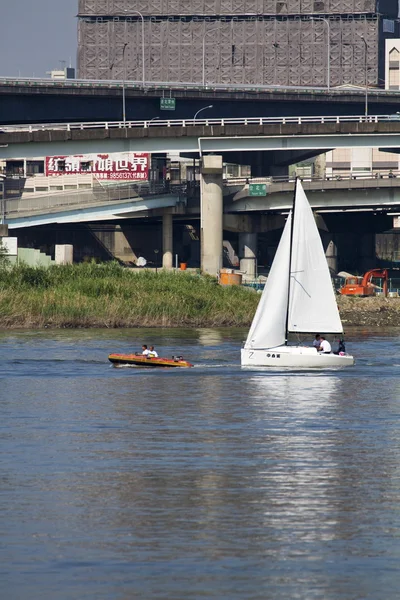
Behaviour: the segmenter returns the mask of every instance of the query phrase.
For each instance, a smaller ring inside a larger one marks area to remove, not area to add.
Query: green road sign
[[[249,187],[249,195],[252,196],[266,196],[267,194],[267,185],[265,184],[250,184]]]
[[[172,111],[176,109],[176,99],[174,98],[160,98],[160,109],[163,110],[172,110]]]

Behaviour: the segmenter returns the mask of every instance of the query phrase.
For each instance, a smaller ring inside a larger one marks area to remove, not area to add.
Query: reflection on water
[[[260,599],[396,599],[398,594],[399,526],[400,405],[398,400],[399,376],[392,357],[400,338],[392,334],[366,337],[352,343],[359,358],[354,369],[331,373],[287,373],[240,370],[241,330],[139,331],[24,333],[0,335],[1,371],[0,421],[2,429],[1,478],[1,534],[7,551],[2,551],[0,570],[4,597],[54,599],[97,598],[195,599],[199,598]],[[128,351],[149,339],[168,356],[179,348],[196,366],[189,370],[114,369],[105,360],[110,351]]]

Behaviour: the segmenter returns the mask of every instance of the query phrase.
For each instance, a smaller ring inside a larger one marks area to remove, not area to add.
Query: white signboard
[[[90,173],[94,175],[99,179],[118,180],[147,181],[148,179],[150,161],[148,153],[139,153],[127,152],[125,153],[101,154],[94,154],[67,156],[62,156],[46,157],[45,162],[45,172],[46,176],[52,176],[74,174],[86,174]]]

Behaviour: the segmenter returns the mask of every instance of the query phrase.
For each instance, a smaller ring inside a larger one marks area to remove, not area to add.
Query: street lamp
[[[5,178],[2,177],[4,176],[0,176],[0,180],[1,202],[1,223],[3,226],[6,222],[6,208],[5,203],[6,205],[5,188]]]
[[[145,86],[145,37],[144,22],[144,18],[142,13],[136,10],[130,10],[127,12],[131,12],[137,14],[138,14],[141,19],[142,23],[142,81],[143,89]]]
[[[132,13],[134,13],[140,17],[142,21],[142,83],[143,87],[145,87],[146,81],[146,74],[144,60],[145,59],[144,52],[144,17],[140,11],[136,10],[125,10],[121,13],[123,14],[115,15],[117,17],[124,17],[128,16]],[[126,20],[125,22],[125,35],[126,33]]]
[[[121,16],[126,17],[128,14],[133,13],[137,14],[141,18],[142,24],[142,85],[145,89],[145,42],[144,19],[142,13],[136,10],[131,10],[129,11],[123,11],[123,14],[116,15],[117,17]],[[123,58],[123,84],[122,88],[123,104],[123,121],[124,129],[126,126],[126,103],[125,92],[126,74],[125,51],[128,43],[126,40],[123,47],[122,60]],[[125,38],[126,36],[126,20],[125,22]],[[114,61],[110,68],[113,69]]]
[[[124,129],[126,126],[126,101],[125,90],[126,72],[125,51],[128,44],[128,42],[125,42],[123,48],[122,56],[123,64],[123,85],[122,90],[123,118],[123,123]]]
[[[329,92],[330,90],[330,24],[328,19],[322,17],[320,18],[312,18],[312,20],[317,21],[322,21],[327,27],[327,88]]]
[[[221,28],[217,27],[210,30],[205,31],[203,36],[202,53],[202,85],[205,86],[205,41],[206,35],[220,29]]]
[[[194,120],[196,120],[197,115],[201,112],[205,110],[213,108],[213,105],[209,105],[209,106],[204,107],[197,111],[194,116],[193,119]]]
[[[368,114],[368,92],[367,65],[367,54],[368,46],[366,41],[363,35],[360,36],[364,43],[365,49],[365,59],[364,63],[365,71],[365,115],[367,118]]]

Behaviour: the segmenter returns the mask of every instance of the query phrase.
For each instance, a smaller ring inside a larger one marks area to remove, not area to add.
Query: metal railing
[[[183,128],[197,126],[215,126],[242,125],[246,126],[255,125],[268,125],[272,124],[285,125],[295,124],[299,125],[306,124],[330,124],[353,123],[376,123],[392,121],[400,121],[400,115],[374,115],[366,116],[362,115],[344,116],[301,116],[279,117],[251,117],[229,118],[166,119],[130,121],[109,121],[70,123],[34,124],[26,125],[5,125],[0,127],[0,133],[47,131],[62,131],[110,129],[143,128],[179,127]]]
[[[308,175],[278,176],[235,178],[230,177],[224,180],[224,184],[228,186],[241,185],[260,184],[264,183],[271,184],[279,184],[294,183],[297,177],[304,183],[330,182],[351,181],[355,181],[362,180],[375,182],[384,179],[397,180],[399,181],[393,181],[393,185],[400,186],[400,170],[386,169],[372,171],[364,172],[335,171],[333,174],[327,174],[323,176]]]

